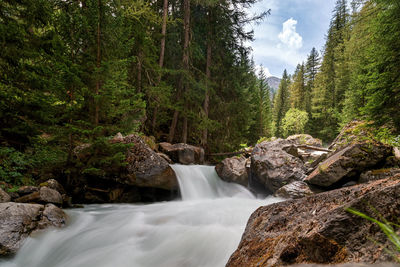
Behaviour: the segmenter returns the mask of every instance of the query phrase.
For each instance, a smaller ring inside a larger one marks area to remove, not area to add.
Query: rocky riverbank
[[[374,217],[383,218],[390,222],[397,222],[400,215],[400,171],[399,167],[400,159],[396,153],[397,149],[355,133],[358,122],[354,122],[345,128],[330,147],[330,151],[316,158],[313,162],[304,160],[299,151],[299,144],[293,141],[280,139],[258,144],[254,149],[250,158],[251,162],[247,169],[248,184],[256,182],[258,186],[274,194],[291,200],[261,207],[251,215],[239,246],[230,259],[227,266],[281,266],[299,263],[318,263],[327,264],[349,262],[358,262],[373,263],[393,260],[392,256],[385,250],[390,247],[390,242],[377,225],[345,211],[350,207]]]

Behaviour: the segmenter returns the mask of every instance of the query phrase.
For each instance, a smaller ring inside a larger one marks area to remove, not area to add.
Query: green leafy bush
[[[0,176],[4,182],[14,185],[28,184],[32,182],[30,177],[26,174],[28,170],[32,168],[32,161],[27,155],[23,153],[18,151],[11,147],[0,147]]]
[[[284,136],[287,137],[294,134],[299,134],[304,133],[305,129],[305,127],[309,119],[308,115],[306,111],[302,111],[294,108],[291,108],[286,114],[284,118],[283,117],[282,125]]]

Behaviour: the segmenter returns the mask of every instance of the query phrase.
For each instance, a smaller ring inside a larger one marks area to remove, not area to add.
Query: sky
[[[249,44],[253,50],[253,57],[256,65],[263,67],[268,77],[271,76],[281,77],[284,69],[287,69],[289,74],[293,73],[298,63],[306,61],[308,55],[314,46],[320,52],[325,43],[325,36],[327,32],[336,0],[261,0],[252,7],[251,14],[258,14],[271,8],[271,15],[266,18],[260,24],[250,26],[254,30],[255,41]]]

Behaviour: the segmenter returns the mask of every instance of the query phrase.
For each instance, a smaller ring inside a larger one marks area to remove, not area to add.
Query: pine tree
[[[287,111],[289,110],[290,106],[290,99],[289,90],[290,82],[290,78],[288,75],[286,70],[284,70],[281,82],[279,86],[279,88],[275,96],[274,103],[273,115],[274,121],[274,135],[278,137],[282,137],[283,133],[282,126],[282,121]]]

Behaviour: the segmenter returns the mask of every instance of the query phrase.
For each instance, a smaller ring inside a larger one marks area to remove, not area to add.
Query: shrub
[[[299,134],[304,133],[305,127],[309,119],[307,112],[292,108],[286,113],[284,118],[282,122],[283,132],[285,137],[287,137],[294,134]]]

